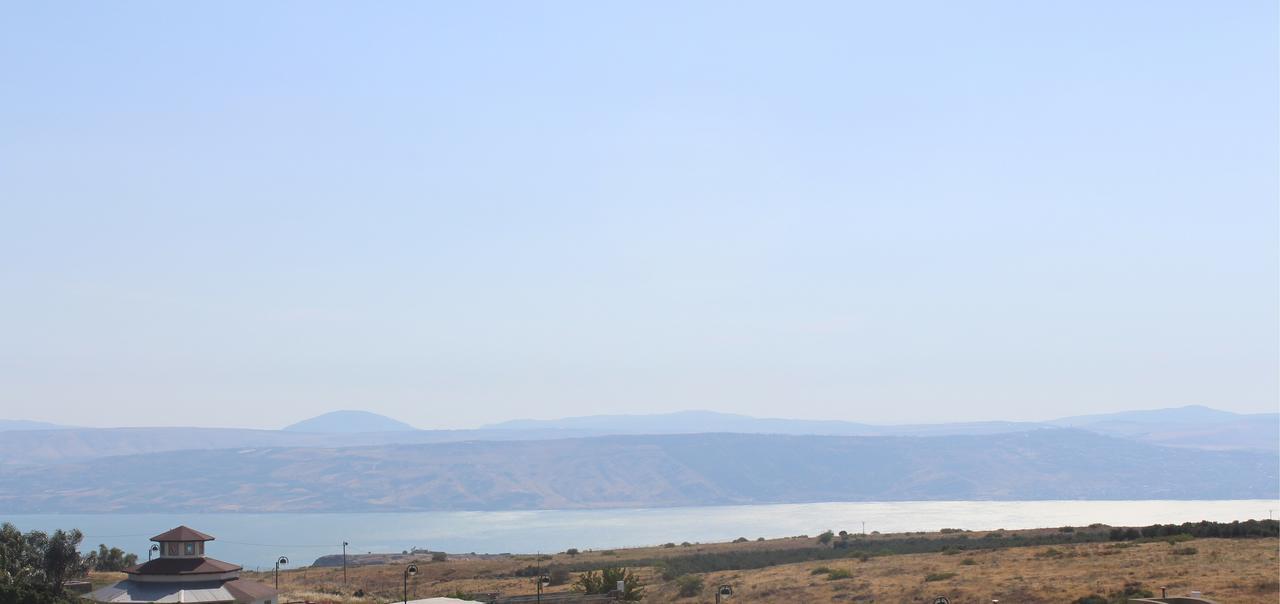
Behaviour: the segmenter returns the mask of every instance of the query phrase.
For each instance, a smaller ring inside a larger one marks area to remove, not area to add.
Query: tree
[[[79,553],[78,548],[83,538],[82,533],[76,529],[65,531],[58,529],[47,540],[44,553],[43,568],[46,585],[56,593],[61,593],[65,581],[73,577],[84,575],[87,570]]]
[[[830,530],[827,530],[819,535],[818,538],[819,543],[823,544],[827,544],[831,543],[834,537],[834,533]]]
[[[116,547],[109,548],[104,544],[99,544],[97,552],[91,552],[85,559],[86,567],[93,570],[105,572],[118,572],[137,564],[137,554],[127,553]]]
[[[608,594],[615,589],[618,582],[622,580],[624,588],[621,600],[628,601],[637,601],[642,599],[644,594],[644,586],[637,575],[624,567],[605,567],[598,572],[594,571],[589,571],[579,576],[574,586],[575,590],[588,595]]]
[[[13,587],[17,591],[45,591],[56,596],[62,594],[64,582],[70,578],[83,575],[88,568],[77,550],[83,537],[80,531],[73,529],[69,531],[57,530],[52,535],[39,531],[31,531],[24,534],[11,524],[5,522],[0,528],[0,585]]]

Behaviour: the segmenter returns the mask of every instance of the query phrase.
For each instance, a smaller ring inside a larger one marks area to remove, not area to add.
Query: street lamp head
[[[543,586],[549,586],[551,582],[550,577],[546,575],[539,576],[539,583]]]
[[[418,571],[417,566],[410,564],[405,570],[405,574],[408,576],[415,576]]]
[[[726,585],[721,585],[718,589],[718,595],[724,596],[728,596],[733,594],[732,586]]]
[[[279,565],[286,565],[290,562],[289,561],[287,557],[281,556],[277,561],[278,566]]]

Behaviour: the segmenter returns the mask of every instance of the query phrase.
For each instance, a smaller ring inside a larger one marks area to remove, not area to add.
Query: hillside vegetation
[[[1005,601],[1026,604],[1070,603],[1096,595],[1102,603],[1168,588],[1170,595],[1197,590],[1218,601],[1249,604],[1274,603],[1280,595],[1276,574],[1279,524],[1271,520],[1245,523],[1203,523],[1125,528],[1101,526],[990,532],[949,531],[932,533],[855,536],[834,534],[716,544],[669,544],[648,548],[564,553],[541,556],[502,556],[479,559],[418,560],[420,574],[410,584],[410,597],[462,594],[532,594],[534,577],[546,573],[554,579],[550,592],[568,591],[583,573],[606,568],[628,568],[644,585],[645,601],[703,603],[714,601],[714,586],[728,584],[735,590],[733,601],[757,603],[926,601],[943,594],[958,602]],[[286,597],[321,602],[372,602],[401,597],[401,569],[413,559],[401,559],[398,564],[351,567],[345,587],[338,568],[293,569],[281,575]]]
[[[480,442],[345,448],[276,448],[188,451],[172,455],[137,455],[44,466],[0,468],[0,505],[11,512],[380,511],[587,508],[832,501],[957,500],[1275,498],[1280,490],[1280,458],[1275,453],[1203,451],[1158,447],[1066,428],[984,436],[906,437],[858,437],[715,434],[616,437],[544,441]]]

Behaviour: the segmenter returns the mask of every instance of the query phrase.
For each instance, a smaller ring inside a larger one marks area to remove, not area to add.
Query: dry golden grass
[[[1094,543],[1000,549],[950,555],[935,553],[807,562],[749,570],[707,573],[702,596],[679,599],[674,583],[664,583],[654,569],[638,569],[648,585],[646,602],[714,602],[713,586],[731,584],[736,592],[731,602],[770,603],[819,602],[925,602],[944,594],[954,602],[987,602],[992,599],[1023,604],[1068,602],[1092,593],[1105,595],[1122,589],[1126,583],[1138,583],[1159,595],[1159,586],[1168,587],[1171,595],[1197,590],[1224,603],[1274,604],[1280,600],[1280,541],[1273,539],[1200,539],[1179,543]],[[465,593],[527,594],[533,591],[532,579],[511,577],[512,572],[536,562],[531,556],[484,560],[418,561],[419,575],[410,581],[410,598]],[[401,597],[403,565],[381,565],[349,568],[349,589],[341,590],[341,569],[296,569],[281,573],[282,602],[299,601],[358,603],[386,601]],[[623,565],[629,560],[702,552],[742,549],[770,549],[813,546],[814,539],[787,539],[735,544],[707,544],[688,547],[618,550],[614,553],[588,552],[574,558],[561,554],[539,564],[600,561]],[[850,578],[833,580],[810,571],[821,566],[850,571]],[[336,593],[360,588],[369,598],[344,598]],[[927,575],[955,573],[951,578],[926,582]],[[1194,547],[1195,554],[1176,554],[1175,549]],[[257,579],[271,582],[270,572],[257,575]],[[566,584],[548,591],[567,591]]]
[[[708,587],[724,583],[734,586],[736,601],[761,603],[816,602],[897,602],[926,601],[943,594],[954,602],[988,602],[992,599],[1023,604],[1069,602],[1091,593],[1107,594],[1121,589],[1127,583],[1140,583],[1158,595],[1160,586],[1168,587],[1171,595],[1197,590],[1224,603],[1276,603],[1280,598],[1279,571],[1276,539],[1233,540],[1203,539],[1172,545],[1163,542],[1138,544],[1120,549],[1104,543],[1002,549],[964,555],[922,554],[876,557],[863,562],[848,560],[792,564],[756,570],[710,573],[704,578]],[[810,572],[820,566],[850,570],[852,578],[833,581]],[[651,588],[654,602],[676,601],[674,586],[664,585]],[[926,575],[955,573],[954,578],[927,582]],[[1182,547],[1196,547],[1195,555],[1179,555],[1171,552]],[[968,557],[974,561],[971,566],[961,562]],[[1044,555],[1051,548],[1061,555]],[[712,601],[705,597],[686,602]]]

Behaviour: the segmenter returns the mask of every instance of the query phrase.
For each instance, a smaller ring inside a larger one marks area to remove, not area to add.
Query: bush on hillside
[[[40,587],[24,585],[6,585],[0,584],[0,604],[76,604],[77,600],[69,595],[56,594],[46,589]]]
[[[596,595],[607,594],[614,590],[617,583],[621,581],[625,587],[621,599],[625,601],[638,601],[642,599],[645,591],[643,584],[635,573],[624,567],[607,567],[596,571],[589,571],[580,575],[574,585],[575,591],[589,595]]]
[[[693,597],[701,594],[704,588],[704,581],[700,576],[694,575],[682,575],[676,579],[676,583],[679,597]]]
[[[1072,602],[1072,604],[1110,604],[1110,601],[1106,598],[1097,594],[1092,594],[1077,599]]]

